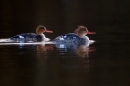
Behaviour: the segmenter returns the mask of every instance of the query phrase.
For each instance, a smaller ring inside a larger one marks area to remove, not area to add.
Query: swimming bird
[[[87,45],[87,46],[91,43],[95,41],[91,40],[90,40],[88,36],[85,35],[90,34],[95,34],[95,32],[89,32],[87,28],[88,27],[82,26],[78,26],[78,28],[73,32],[75,33],[70,33],[61,35],[57,37],[53,40],[51,41],[55,42],[56,46],[62,46],[62,48],[64,44],[64,48],[65,47],[69,46],[68,47],[72,46],[75,47],[76,45],[76,47],[80,45]]]
[[[9,38],[8,41],[13,42],[24,42],[22,43],[27,42],[35,42],[48,41],[51,39],[47,38],[46,37],[44,34],[45,32],[52,33],[53,33],[53,31],[47,30],[45,26],[41,25],[39,25],[36,29],[36,33],[27,33],[19,34],[15,36]]]

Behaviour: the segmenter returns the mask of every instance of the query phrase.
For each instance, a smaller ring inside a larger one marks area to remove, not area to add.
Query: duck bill
[[[96,32],[87,32],[87,34],[96,34]]]
[[[44,31],[48,33],[53,33],[53,31],[47,30]]]

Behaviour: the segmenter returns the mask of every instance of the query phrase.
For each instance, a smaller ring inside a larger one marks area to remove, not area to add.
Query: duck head
[[[81,37],[87,35],[88,31],[87,27],[83,26],[78,26],[78,28],[74,31],[77,35]]]
[[[89,34],[97,34],[94,32],[89,32],[87,28],[88,27],[82,26],[78,26],[78,28],[74,31],[77,35],[81,37],[86,35]]]
[[[41,25],[39,25],[36,29],[36,34],[40,35],[41,34],[45,33],[45,32],[49,33],[53,33],[53,31],[47,30],[45,26]]]

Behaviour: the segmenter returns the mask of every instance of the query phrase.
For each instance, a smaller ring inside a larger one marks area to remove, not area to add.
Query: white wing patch
[[[23,36],[19,36],[19,38],[25,38]]]
[[[60,37],[59,40],[64,40],[64,38]]]
[[[65,39],[67,36],[64,36]]]

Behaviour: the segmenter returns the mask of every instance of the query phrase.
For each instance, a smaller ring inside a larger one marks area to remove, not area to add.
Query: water
[[[108,33],[111,35],[98,34],[98,32],[95,36],[89,36],[95,38],[93,39],[97,39],[95,43],[90,45],[89,47],[84,49],[84,51],[81,51],[83,47],[79,47],[77,50],[62,48],[57,48],[54,44],[50,44],[42,45],[41,44],[35,45],[0,45],[0,51],[1,49],[0,56],[0,85],[3,86],[56,86],[129,86],[129,79],[130,65],[129,60],[130,62],[129,55],[129,40],[126,41],[125,37],[119,36],[117,31],[113,36],[112,33]]]

